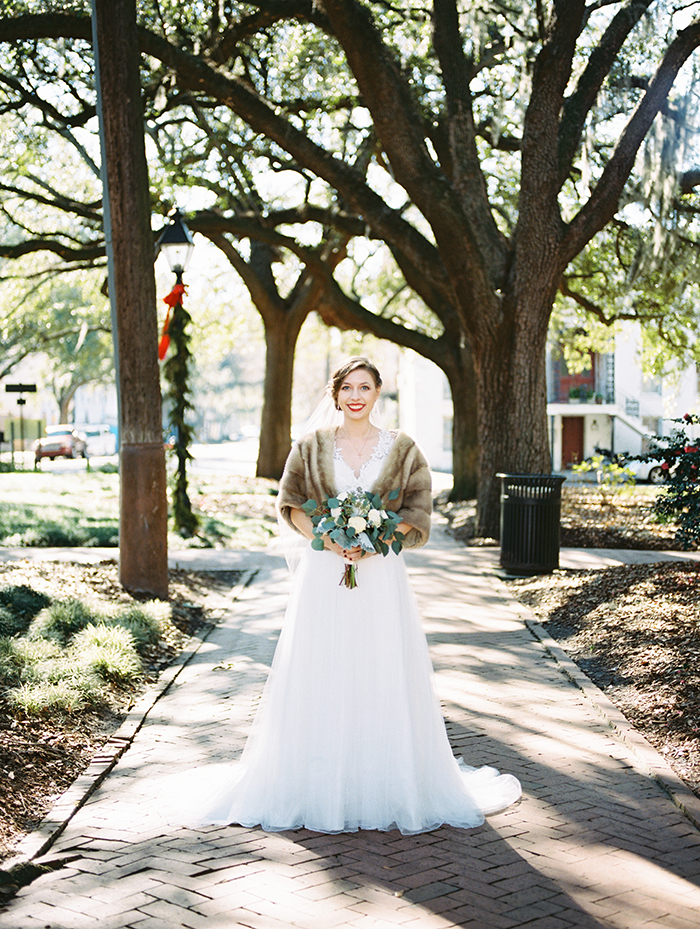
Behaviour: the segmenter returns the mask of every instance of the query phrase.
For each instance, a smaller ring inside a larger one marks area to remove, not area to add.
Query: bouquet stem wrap
[[[345,561],[345,567],[339,586],[345,585],[344,586],[349,589],[354,589],[357,585],[357,566],[354,562]]]

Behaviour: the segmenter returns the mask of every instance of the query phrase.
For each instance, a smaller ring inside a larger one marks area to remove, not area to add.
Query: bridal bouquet
[[[312,518],[314,537],[311,544],[316,551],[325,549],[323,537],[327,536],[345,550],[359,546],[365,551],[386,556],[391,549],[397,554],[401,551],[404,537],[397,529],[401,519],[396,513],[383,508],[381,499],[378,495],[359,489],[351,492],[343,492],[319,504],[314,500],[307,501],[301,508]],[[357,563],[346,562],[343,576],[340,583],[351,589],[357,586]],[[389,500],[397,500],[399,493],[398,489],[389,494]]]

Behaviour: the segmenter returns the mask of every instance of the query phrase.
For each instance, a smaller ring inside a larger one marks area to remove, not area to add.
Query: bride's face
[[[361,421],[369,418],[371,412],[380,395],[380,389],[376,384],[372,375],[367,369],[359,368],[350,373],[342,382],[339,390],[337,399],[338,405],[346,418],[352,421]]]

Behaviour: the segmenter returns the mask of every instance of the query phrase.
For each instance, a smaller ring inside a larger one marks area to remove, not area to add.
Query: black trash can
[[[561,498],[561,487],[566,478],[559,475],[519,475],[502,473],[497,475],[501,480],[501,508],[500,513],[501,547],[500,565],[507,573],[522,576],[550,573],[559,567]]]

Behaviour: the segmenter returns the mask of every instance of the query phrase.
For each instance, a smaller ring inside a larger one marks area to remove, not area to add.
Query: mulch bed
[[[598,490],[593,486],[573,485],[562,490],[561,547],[605,548],[677,551],[682,549],[676,539],[676,525],[656,521],[652,507],[653,499],[649,494],[635,492],[617,493]]]

